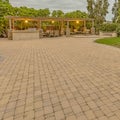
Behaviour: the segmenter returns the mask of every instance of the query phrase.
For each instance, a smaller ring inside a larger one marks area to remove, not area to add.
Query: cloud
[[[112,12],[112,8],[115,1],[116,0],[109,0],[109,7],[108,12],[109,12],[106,17],[107,20],[112,20],[113,16]]]
[[[64,11],[65,12],[76,10],[87,11],[86,8],[86,4],[87,4],[86,0],[10,0],[10,3],[14,6],[20,7],[21,6],[25,6],[34,8],[38,9],[49,8],[51,10],[56,10],[60,9]],[[109,15],[108,13],[107,18],[109,21],[112,17],[112,15],[111,11],[112,5],[114,2],[114,0],[109,0],[110,5],[109,10]]]
[[[64,11],[70,11],[78,9],[86,11],[86,1],[80,0],[16,0],[18,1],[14,0],[10,0],[10,3],[14,6],[19,6],[17,7],[22,6],[33,7],[37,9],[44,8],[48,8],[52,10],[55,9],[60,9]]]

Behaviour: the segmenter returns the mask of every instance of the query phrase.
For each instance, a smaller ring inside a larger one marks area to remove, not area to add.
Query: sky
[[[59,10],[59,9],[65,12],[67,12],[77,10],[86,11],[87,13],[86,7],[87,3],[86,0],[9,0],[12,5],[15,6],[19,7],[20,6],[25,6],[34,8],[39,9],[49,8],[51,10]],[[113,4],[115,0],[109,0],[110,5],[109,8],[109,13],[106,18],[107,20],[111,20],[112,19],[112,15],[111,10]]]

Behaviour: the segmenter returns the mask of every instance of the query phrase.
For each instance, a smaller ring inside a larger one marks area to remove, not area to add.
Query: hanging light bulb
[[[79,24],[79,21],[77,19],[76,23]]]
[[[25,23],[28,23],[28,20],[25,20]]]
[[[56,21],[52,21],[52,25],[54,22]]]

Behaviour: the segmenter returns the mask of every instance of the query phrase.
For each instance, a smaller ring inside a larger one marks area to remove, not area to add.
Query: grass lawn
[[[98,39],[95,41],[97,43],[109,45],[113,46],[118,47],[120,48],[120,37],[116,37],[112,38],[108,38]]]

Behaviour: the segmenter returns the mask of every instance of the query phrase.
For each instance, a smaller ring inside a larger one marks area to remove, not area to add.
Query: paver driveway
[[[1,55],[0,64],[0,120],[77,120],[120,120],[120,49],[108,46],[98,44],[93,42],[94,38],[68,38],[63,37],[59,38],[53,38],[38,40],[15,41],[1,40],[0,43],[0,57]]]

